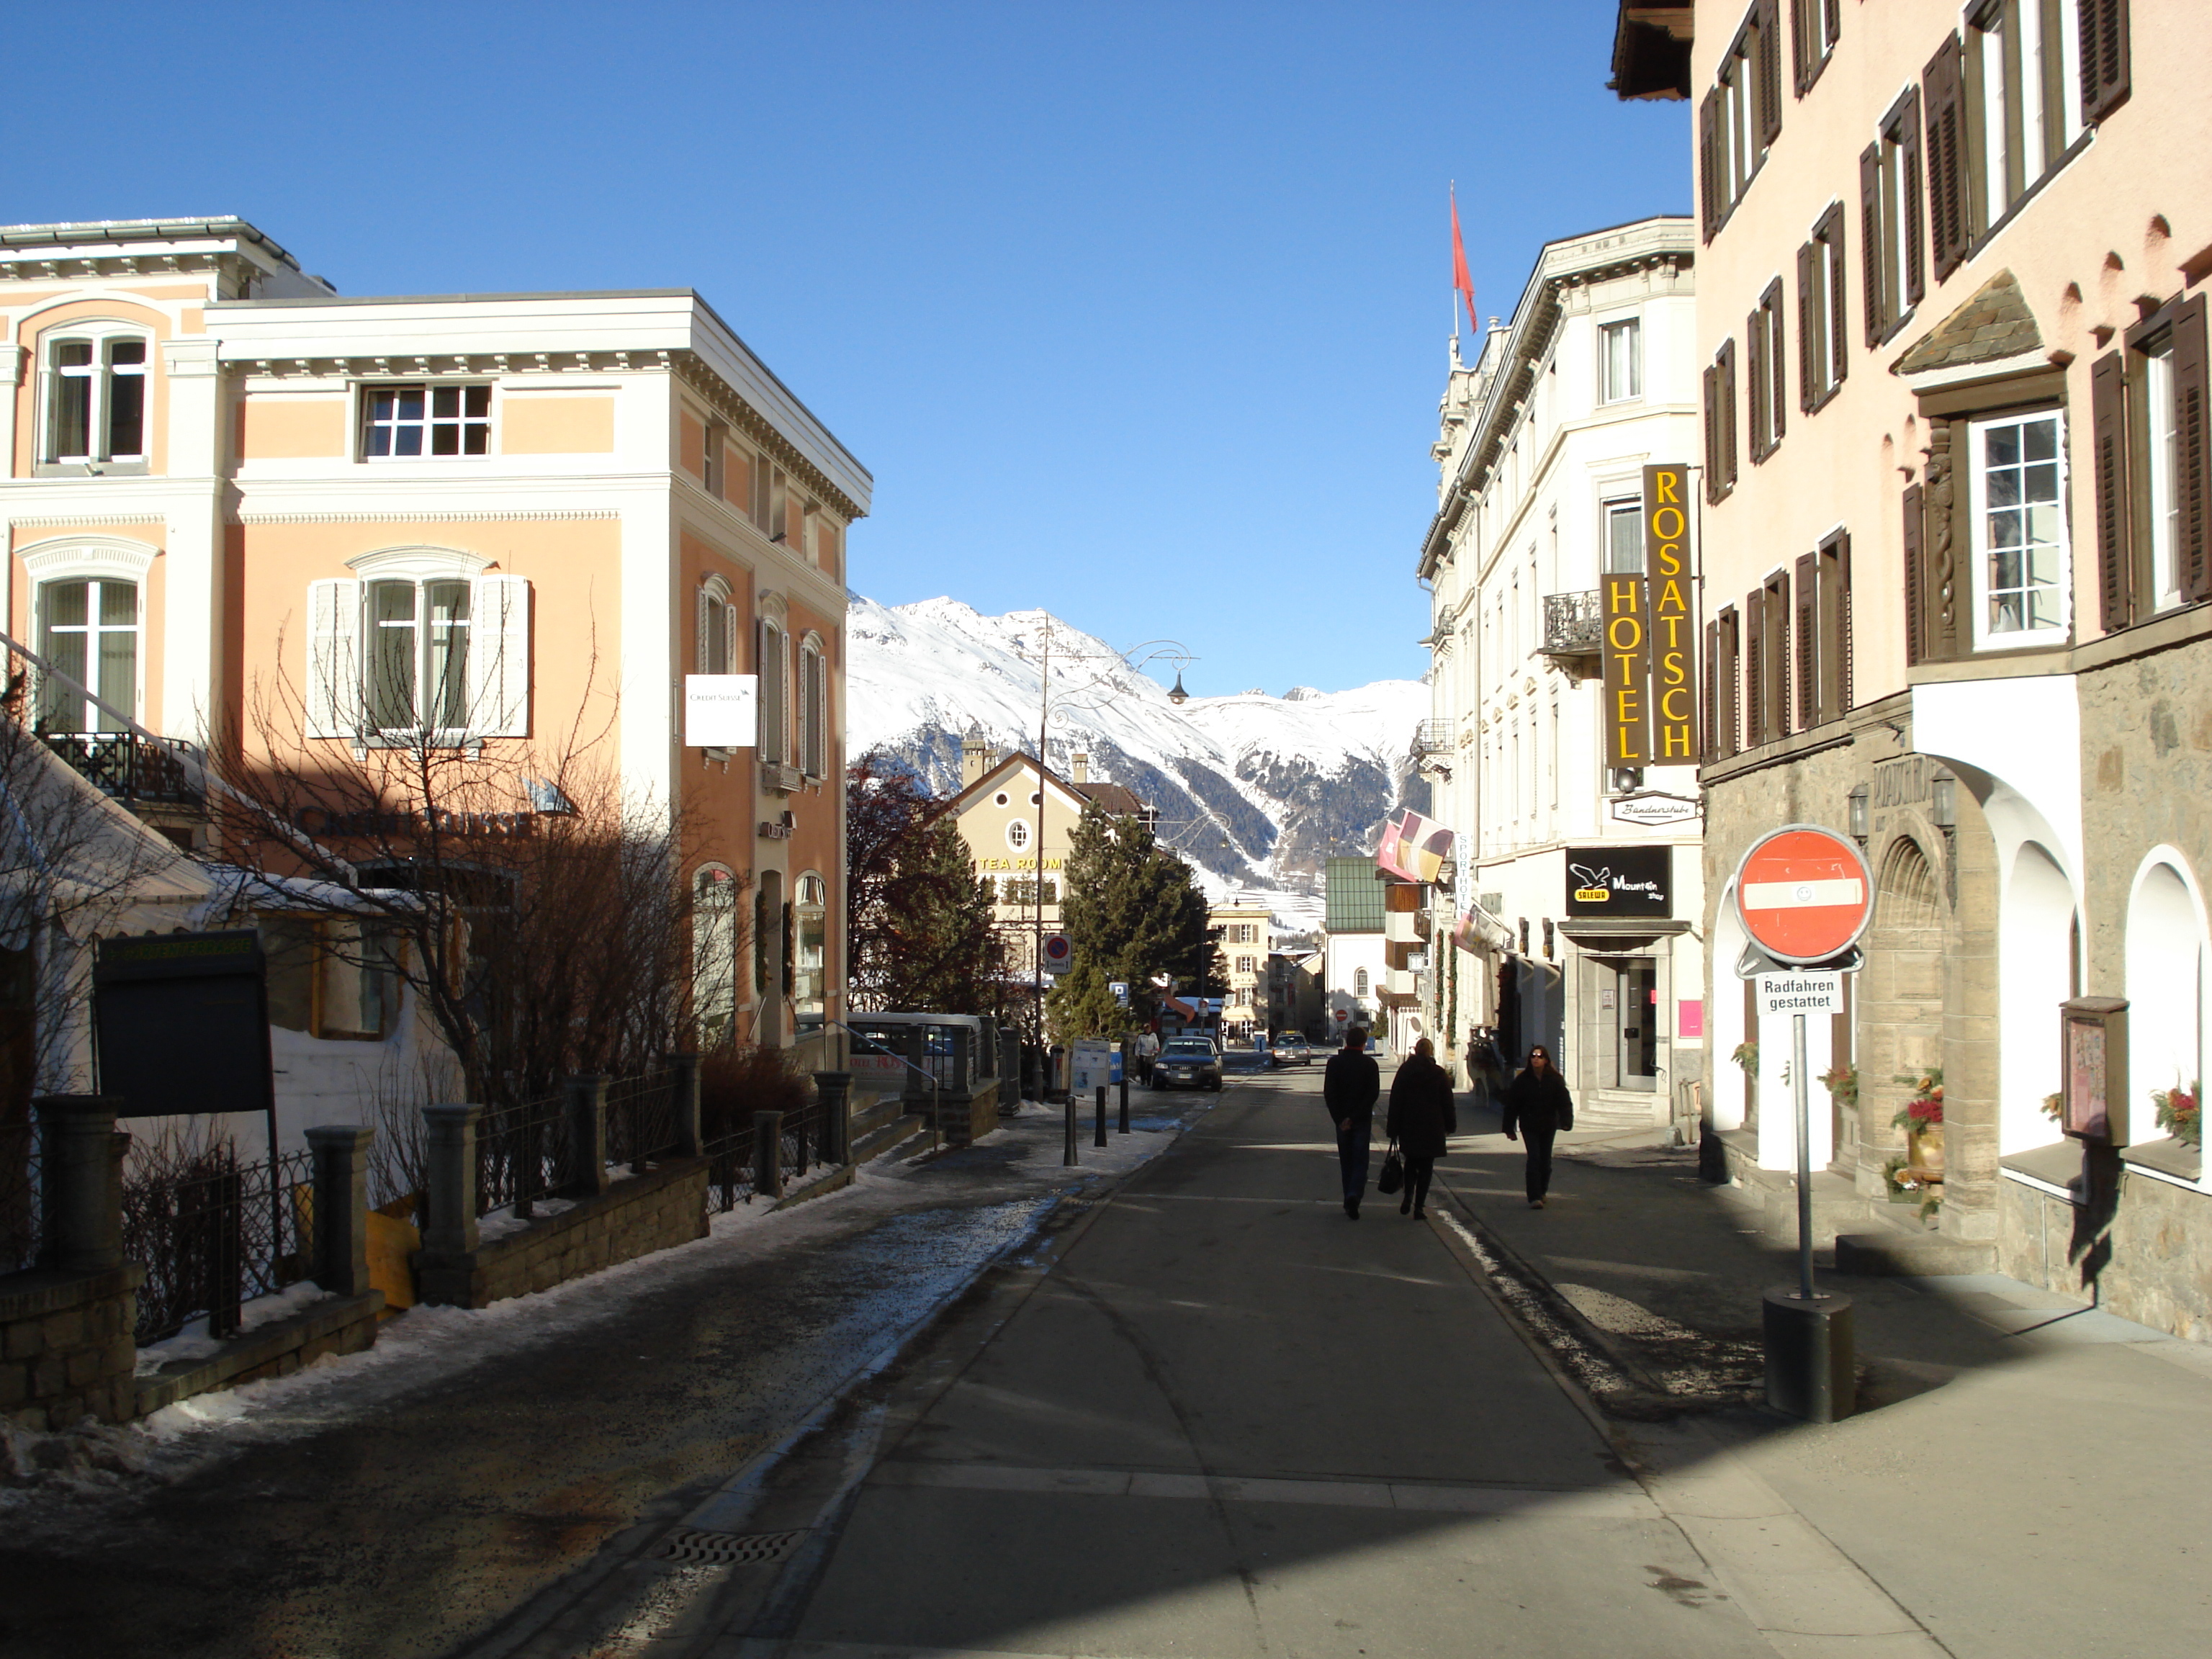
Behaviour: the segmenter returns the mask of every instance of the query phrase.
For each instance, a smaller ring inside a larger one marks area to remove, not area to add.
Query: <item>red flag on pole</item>
[[[1455,185],[1452,189],[1450,213],[1453,249],[1453,282],[1455,289],[1464,300],[1468,317],[1471,334],[1480,335],[1480,327],[1476,319],[1474,289],[1467,262],[1456,209]]]

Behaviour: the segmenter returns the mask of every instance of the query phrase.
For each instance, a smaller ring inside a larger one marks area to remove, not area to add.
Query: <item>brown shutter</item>
[[[2126,100],[2130,90],[2129,0],[2080,0],[2081,76],[2084,120],[2094,124]]]
[[[1775,739],[1788,736],[1793,729],[1790,708],[1791,620],[1786,577],[1778,574],[1762,593],[1769,613],[1765,632],[1767,689],[1765,695],[1768,730]]]
[[[1705,676],[1701,702],[1702,728],[1700,738],[1701,760],[1709,762],[1720,757],[1723,752],[1719,745],[1720,680],[1721,661],[1718,649],[1719,625],[1717,620],[1707,623],[1705,630]]]
[[[1884,314],[1881,237],[1880,143],[1868,144],[1858,159],[1861,199],[1862,249],[1865,343],[1870,349],[1878,343],[1887,320]]]
[[[1798,98],[1803,96],[1810,82],[1812,65],[1815,59],[1812,48],[1811,15],[1822,0],[1791,0],[1790,18],[1794,88]]]
[[[1718,88],[1708,91],[1700,105],[1698,113],[1698,151],[1701,219],[1704,240],[1709,243],[1717,229],[1719,221]]]
[[[1840,39],[1841,0],[1823,0],[1826,21],[1826,34],[1829,40],[1833,41]]]
[[[2172,331],[2172,362],[2175,404],[2177,489],[2179,509],[2176,557],[2183,598],[2191,602],[2212,597],[2212,383],[2208,367],[2208,332],[2206,298],[2201,293],[2179,307]]]
[[[1732,489],[1739,476],[1738,460],[1736,345],[1732,338],[1723,343],[1718,366],[1720,400],[1720,435],[1723,446],[1723,465],[1727,484]]]
[[[1756,310],[1747,318],[1747,353],[1752,459],[1756,462],[1763,459],[1769,447],[1767,434],[1771,425],[1766,415],[1767,387],[1765,371],[1765,341],[1761,313]]]
[[[2124,367],[2121,352],[2112,350],[2096,361],[2091,372],[2094,535],[2098,560],[2101,628],[2108,634],[2127,627],[2130,621],[2132,547],[2128,528],[2125,422]]]
[[[1785,362],[1786,329],[1783,320],[1783,283],[1778,276],[1771,283],[1761,300],[1761,310],[1768,345],[1770,386],[1768,395],[1771,410],[1770,444],[1778,444],[1786,431],[1785,406],[1788,379]]]
[[[1830,298],[1832,335],[1831,344],[1832,357],[1829,366],[1829,383],[1838,386],[1848,373],[1848,329],[1844,272],[1848,266],[1844,213],[1840,203],[1829,213],[1827,227],[1822,239],[1834,251],[1828,267],[1835,290]]]
[[[1759,0],[1757,15],[1759,61],[1757,67],[1759,104],[1757,112],[1762,145],[1771,145],[1781,131],[1784,108],[1780,94],[1781,35],[1778,0]]]
[[[1829,627],[1837,666],[1838,707],[1831,712],[1839,717],[1855,707],[1853,694],[1853,648],[1850,560],[1850,538],[1847,530],[1837,533],[1833,557],[1835,562]]]
[[[1923,90],[1928,157],[1927,193],[1930,243],[1936,281],[1942,281],[1964,260],[1970,235],[1969,224],[1962,47],[1957,34],[1948,35],[1924,70]]]
[[[1717,369],[1716,366],[1709,366],[1702,372],[1704,429],[1704,450],[1706,501],[1716,503],[1721,497],[1722,485],[1717,440],[1718,415],[1717,390]]]
[[[1899,160],[1903,175],[1904,220],[1899,229],[1904,246],[1905,285],[1904,303],[1907,310],[1917,305],[1925,295],[1926,261],[1923,238],[1923,135],[1920,93],[1917,88],[1907,90]]]
[[[1811,412],[1817,395],[1814,352],[1816,321],[1812,305],[1815,281],[1814,270],[1818,251],[1816,244],[1808,242],[1800,246],[1797,256],[1797,327],[1799,371],[1799,402],[1801,412]]]
[[[1819,678],[1821,665],[1818,659],[1820,634],[1817,626],[1818,556],[1808,554],[1796,558],[1794,572],[1796,651],[1796,662],[1797,726],[1803,730],[1817,723],[1820,717]]]
[[[1743,736],[1745,748],[1755,747],[1765,740],[1764,590],[1754,590],[1747,597],[1743,623],[1742,678],[1744,704]]]
[[[1905,630],[1906,659],[1908,668],[1926,660],[1923,538],[1923,489],[1916,483],[1903,491],[1903,542],[1905,565]]]
[[[1730,607],[1723,626],[1723,648],[1725,654],[1725,668],[1719,679],[1722,697],[1720,739],[1725,753],[1733,756],[1741,750],[1740,732],[1741,639],[1740,619]]]

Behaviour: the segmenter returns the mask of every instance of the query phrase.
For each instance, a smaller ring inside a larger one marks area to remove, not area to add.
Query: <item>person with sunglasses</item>
[[[1526,1139],[1526,1189],[1529,1208],[1544,1209],[1551,1174],[1553,1142],[1557,1133],[1572,1128],[1573,1111],[1570,1092],[1545,1047],[1540,1044],[1529,1048],[1527,1064],[1505,1091],[1503,1107],[1503,1130],[1508,1139]]]

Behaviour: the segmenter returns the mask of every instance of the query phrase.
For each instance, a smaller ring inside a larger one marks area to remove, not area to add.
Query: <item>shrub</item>
[[[799,1066],[793,1050],[771,1046],[742,1045],[710,1053],[702,1057],[700,1083],[702,1138],[711,1142],[732,1132],[750,1127],[755,1111],[770,1110],[795,1113],[812,1103],[811,1081]]]

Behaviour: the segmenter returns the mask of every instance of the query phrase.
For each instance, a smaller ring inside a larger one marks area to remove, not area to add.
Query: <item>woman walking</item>
[[[1518,1139],[1516,1125],[1527,1139],[1526,1189],[1529,1208],[1544,1209],[1551,1172],[1553,1146],[1556,1133],[1572,1129],[1572,1103],[1568,1089],[1542,1045],[1531,1046],[1527,1065],[1506,1091],[1503,1111],[1504,1133],[1509,1139]]]
[[[1387,1135],[1396,1143],[1406,1164],[1405,1193],[1400,1212],[1425,1219],[1425,1202],[1431,1183],[1435,1159],[1448,1152],[1447,1137],[1456,1131],[1456,1115],[1451,1078],[1433,1059],[1433,1043],[1425,1037],[1416,1043],[1413,1054],[1398,1068],[1391,1085],[1386,1124]]]

